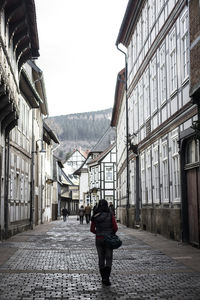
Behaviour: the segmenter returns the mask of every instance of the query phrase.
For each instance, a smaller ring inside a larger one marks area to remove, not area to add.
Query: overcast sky
[[[39,68],[41,68],[44,74],[49,112],[49,116],[61,115],[106,109],[112,107],[114,102],[114,96],[117,74],[124,66],[124,55],[116,49],[115,44],[128,1],[127,0],[35,0],[40,50],[40,57],[36,62]]]

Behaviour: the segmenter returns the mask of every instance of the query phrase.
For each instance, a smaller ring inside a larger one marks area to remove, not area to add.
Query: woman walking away
[[[108,206],[108,202],[105,200],[100,200],[96,211],[91,220],[92,222],[91,221],[90,231],[95,234],[96,234],[96,245],[98,256],[99,263],[99,268],[102,279],[102,283],[106,285],[107,286],[111,285],[109,278],[110,276],[112,264],[113,254],[113,249],[110,248],[105,245],[104,239],[104,235],[107,234],[109,235],[115,233],[118,229],[118,227],[115,218],[110,210]]]

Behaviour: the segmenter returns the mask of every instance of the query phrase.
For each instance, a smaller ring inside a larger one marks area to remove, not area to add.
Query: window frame
[[[164,203],[169,202],[169,176],[168,153],[168,141],[166,140],[162,142],[162,189],[163,201]]]
[[[182,83],[183,83],[188,79],[189,75],[189,35],[188,28],[189,30],[188,20],[189,16],[188,14],[188,10],[185,10],[185,11],[180,19],[180,23],[181,43],[181,49],[182,67],[182,75],[183,73]],[[186,68],[186,73],[185,71]]]
[[[153,188],[154,186],[153,192],[154,200],[153,202],[157,204],[160,202],[160,198],[159,189],[160,188],[159,183],[159,150],[158,143],[156,143],[153,147]]]
[[[180,202],[180,164],[178,148],[178,133],[176,129],[173,133],[172,131],[171,141],[172,165],[172,184],[173,196],[174,202]]]
[[[108,182],[112,182],[114,178],[113,166],[105,166],[105,181]],[[108,175],[110,176],[111,174],[111,179],[108,178]],[[111,171],[109,171],[109,175],[108,173],[108,169],[111,169]]]
[[[151,100],[151,111],[153,115],[156,111],[157,111],[158,107],[157,88],[157,63],[156,54],[152,59],[150,66],[150,78],[151,78],[150,82]]]
[[[160,48],[159,56],[160,62],[160,69],[159,67],[160,72],[160,76],[159,80],[160,84],[160,91],[161,105],[162,105],[166,102],[167,98],[166,93],[167,89],[166,88],[166,55],[165,43],[163,43]]]
[[[174,27],[171,32],[169,36],[169,61],[170,85],[170,94],[173,94],[177,89],[177,53],[176,36],[176,28]]]

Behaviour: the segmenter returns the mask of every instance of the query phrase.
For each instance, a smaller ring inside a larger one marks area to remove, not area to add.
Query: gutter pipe
[[[130,201],[129,197],[130,187],[130,179],[129,174],[130,176],[129,167],[129,130],[128,126],[129,121],[128,116],[128,105],[127,88],[127,68],[128,70],[127,61],[127,55],[124,51],[119,48],[119,44],[117,43],[116,42],[116,46],[119,51],[124,54],[125,58],[125,85],[126,103],[126,150],[127,160],[126,164],[127,174],[127,184],[126,188],[127,192],[126,212],[126,224],[128,228],[129,226],[129,215]]]

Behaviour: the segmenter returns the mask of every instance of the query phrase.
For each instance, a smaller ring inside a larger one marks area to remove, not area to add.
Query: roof
[[[91,165],[99,163],[116,145],[116,143],[112,143],[114,144],[109,145],[109,147],[102,152],[99,156],[94,159],[87,162],[87,164],[91,166]]]
[[[71,185],[75,185],[73,183],[68,176],[64,171],[65,170],[61,169],[62,179],[62,183],[64,184]]]
[[[49,114],[48,109],[48,105],[47,101],[45,84],[43,72],[36,64],[34,61],[29,60],[28,63],[32,68],[33,72],[33,77],[35,88],[37,91],[39,95],[42,100],[39,104],[40,104],[41,111],[43,115],[47,116]]]
[[[58,139],[54,133],[50,128],[45,122],[43,122],[43,126],[44,132],[43,131],[44,139],[48,144],[50,144],[50,140],[52,140],[56,143],[59,144],[59,140]]]
[[[74,175],[80,175],[82,170],[87,169],[87,167],[84,168],[85,163],[86,165],[87,158],[82,164],[73,174]]]
[[[116,42],[116,45],[119,45],[120,43],[127,47],[130,39],[133,28],[133,24],[134,25],[138,15],[138,9],[140,8],[144,1],[142,0],[129,0],[125,13],[121,26],[119,32]]]
[[[22,1],[16,0],[8,0],[6,1],[1,1],[0,9],[4,9],[5,15],[5,21],[9,28],[9,34],[11,39],[12,36],[13,44],[13,50],[15,47],[16,60],[19,60],[18,67],[20,71],[22,65],[29,59],[34,59],[39,57],[39,46],[38,33],[36,19],[36,15],[35,4],[34,0],[25,0],[27,1],[21,0]]]
[[[61,169],[64,168],[64,167],[60,158],[54,154],[53,153],[53,158],[58,164]]]
[[[19,84],[20,90],[23,95],[26,99],[26,100],[32,108],[39,108],[39,103],[42,103],[42,100],[34,87],[31,82],[24,68],[22,68],[22,70],[20,74],[20,80]]]
[[[123,99],[123,95],[125,90],[125,68],[118,73],[118,74],[116,82],[115,94],[114,101],[113,111],[112,113],[111,126],[116,126],[119,116],[121,105]]]
[[[95,152],[99,153],[104,151],[111,143],[113,141],[115,141],[116,137],[116,131],[114,127],[113,129],[110,125],[109,127],[104,134],[99,140],[94,147],[90,150],[89,154],[91,153],[95,153]]]

